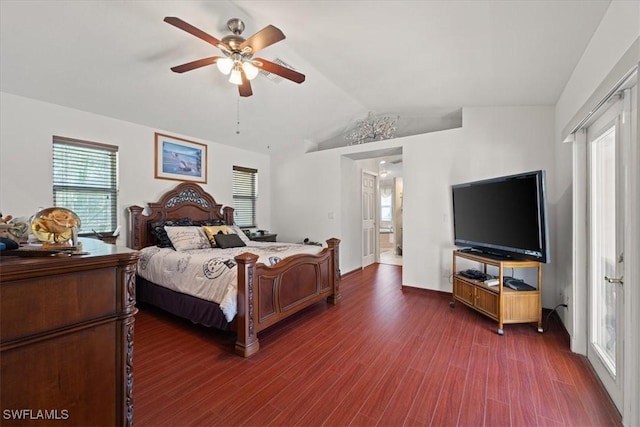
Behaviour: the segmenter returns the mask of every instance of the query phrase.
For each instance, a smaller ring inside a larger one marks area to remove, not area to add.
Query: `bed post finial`
[[[231,206],[227,206],[223,208],[223,214],[224,220],[226,225],[233,225],[234,223],[234,210]]]
[[[255,318],[258,309],[255,305],[255,299],[256,295],[254,289],[256,276],[255,273],[255,266],[259,257],[257,255],[249,253],[244,253],[234,257],[237,264],[238,285],[237,294],[237,340],[235,346],[235,353],[244,357],[249,357],[254,354],[259,350],[259,342],[255,328],[257,325]]]
[[[133,205],[128,208],[129,212],[129,224],[130,238],[129,247],[133,249],[138,250],[142,248],[141,242],[140,227],[140,218],[143,212],[143,207]]]
[[[333,293],[327,297],[327,302],[332,304],[336,304],[341,298],[340,290],[339,290],[341,278],[339,263],[339,247],[340,239],[335,238],[331,238],[326,241],[329,249],[333,250],[333,256],[332,258],[334,262],[333,269]]]

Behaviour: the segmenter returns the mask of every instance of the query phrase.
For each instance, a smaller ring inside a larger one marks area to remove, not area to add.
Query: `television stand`
[[[541,263],[537,261],[527,261],[499,258],[476,252],[453,250],[453,300],[449,303],[453,309],[457,301],[489,317],[498,322],[497,334],[504,335],[504,324],[527,323],[537,323],[537,330],[542,334],[541,271]],[[514,290],[504,286],[504,268],[537,268],[537,285],[534,290]],[[482,264],[483,272],[487,274],[487,266],[494,266],[498,268],[498,284],[494,286],[486,285],[484,281],[471,279],[459,274],[456,265],[458,258],[464,258]]]

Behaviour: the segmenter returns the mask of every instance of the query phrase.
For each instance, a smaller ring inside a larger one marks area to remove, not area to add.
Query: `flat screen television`
[[[485,254],[503,258],[534,260],[547,263],[550,259],[545,189],[545,171],[539,170],[530,172],[459,184],[452,185],[454,245],[470,250],[479,251]]]

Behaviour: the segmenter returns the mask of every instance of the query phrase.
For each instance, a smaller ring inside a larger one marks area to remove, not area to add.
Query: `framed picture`
[[[155,133],[155,178],[202,183],[207,183],[207,146],[199,143],[159,133]]]

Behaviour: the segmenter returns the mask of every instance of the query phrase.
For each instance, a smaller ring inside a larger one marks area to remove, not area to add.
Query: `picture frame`
[[[177,137],[155,132],[155,179],[162,179],[193,182],[206,184],[207,180],[207,145]]]

